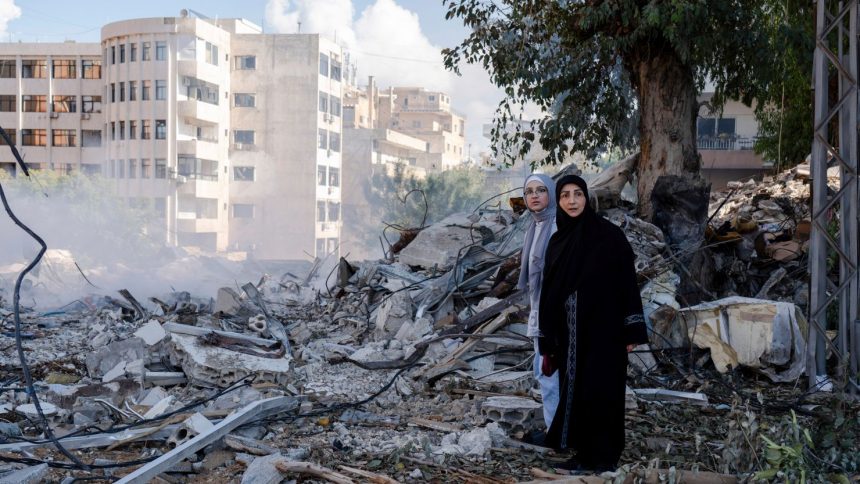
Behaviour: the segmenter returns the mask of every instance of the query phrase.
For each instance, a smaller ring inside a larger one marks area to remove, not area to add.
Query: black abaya
[[[559,230],[551,237],[547,250],[540,313],[540,353],[551,357],[559,369],[560,397],[559,406],[547,435],[547,443],[557,448],[573,448],[582,464],[592,468],[614,468],[624,448],[624,417],[627,358],[626,345],[647,343],[647,335],[635,272],[633,251],[621,229],[596,214],[590,206],[586,206],[582,214],[574,219],[559,208],[556,219]],[[587,187],[580,177],[568,176],[558,181],[556,191],[560,192],[564,185],[573,183],[581,187],[587,198]]]

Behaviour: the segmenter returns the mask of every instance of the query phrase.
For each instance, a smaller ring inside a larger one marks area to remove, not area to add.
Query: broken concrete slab
[[[375,312],[375,324],[374,335],[376,340],[388,339],[397,332],[405,323],[412,322],[413,308],[412,299],[407,291],[401,291],[391,295]]]
[[[226,387],[252,374],[256,375],[256,382],[268,382],[284,384],[289,381],[290,360],[285,358],[266,358],[250,354],[241,353],[223,348],[205,345],[196,337],[178,334],[173,334],[171,338],[170,351],[170,359],[171,363],[182,368],[191,383],[198,383]]]
[[[418,266],[429,269],[436,268],[442,270],[446,270],[452,266],[463,248],[478,242],[484,245],[493,241],[496,234],[505,230],[506,226],[491,217],[476,217],[474,221],[467,213],[457,213],[449,216],[435,224],[422,230],[411,243],[404,248],[399,254],[400,263],[410,266]]]
[[[150,320],[136,331],[133,335],[144,341],[148,346],[152,346],[163,340],[168,335],[157,320]]]
[[[115,341],[104,347],[95,349],[95,351],[87,355],[86,360],[86,364],[89,375],[93,378],[101,378],[107,373],[116,367],[121,362],[128,362],[140,359],[148,359],[150,351],[145,342],[141,339],[137,337],[132,337],[124,340]]]
[[[27,467],[23,469],[18,470],[11,473],[0,476],[0,484],[38,484],[44,482],[49,470],[48,464],[39,464],[39,465]]]
[[[503,428],[510,432],[528,431],[532,429],[539,423],[543,423],[543,409],[542,404],[529,398],[510,396],[494,396],[489,398],[481,404],[481,414],[488,419],[499,424]]]
[[[277,484],[283,481],[282,473],[275,467],[275,463],[285,460],[285,457],[279,453],[274,453],[269,455],[255,458],[248,467],[242,477],[241,484]]]
[[[223,287],[218,289],[215,305],[213,309],[213,314],[229,315],[233,316],[238,315],[242,305],[241,296],[233,289],[229,287]]]

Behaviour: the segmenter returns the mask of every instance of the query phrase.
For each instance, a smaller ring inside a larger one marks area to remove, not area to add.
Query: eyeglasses
[[[531,188],[528,188],[524,190],[524,194],[526,197],[535,194],[539,196],[540,195],[546,194],[549,190],[545,187],[543,186],[539,186],[533,189]]]

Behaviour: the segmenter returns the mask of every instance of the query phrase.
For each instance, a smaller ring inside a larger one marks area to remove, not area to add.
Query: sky
[[[100,27],[107,23],[131,18],[177,16],[182,7],[212,18],[242,17],[262,26],[266,33],[296,33],[301,22],[301,33],[320,33],[346,45],[356,58],[359,85],[365,85],[369,75],[373,75],[380,87],[397,86],[418,86],[447,92],[451,96],[454,109],[467,117],[466,137],[473,156],[488,149],[489,141],[482,136],[482,125],[491,122],[496,106],[503,96],[502,91],[493,85],[480,66],[461,66],[462,77],[446,71],[442,64],[441,48],[454,46],[468,34],[459,20],[446,21],[442,0],[245,0],[240,2],[223,0],[188,0],[180,2],[153,0],[138,2],[116,1],[0,0],[0,41],[59,42],[70,40],[81,42],[100,42]]]

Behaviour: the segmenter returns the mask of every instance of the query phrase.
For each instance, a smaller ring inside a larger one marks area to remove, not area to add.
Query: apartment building
[[[425,141],[425,154],[417,158],[416,165],[430,171],[441,171],[460,165],[469,156],[465,149],[465,117],[455,112],[451,106],[451,98],[446,93],[428,90],[418,87],[391,87],[385,92],[379,93],[375,108],[379,125]]]
[[[0,43],[0,123],[31,168],[67,172],[76,170],[91,174],[101,172],[105,149],[103,136],[102,99],[103,86],[102,57],[98,44],[68,42],[64,43]],[[11,150],[4,147],[0,149],[0,168],[14,175],[18,171]],[[7,144],[0,138],[0,144]]]
[[[298,260],[335,251],[339,245],[340,219],[341,48],[317,35],[264,35],[259,27],[243,19],[204,19],[185,16],[127,20],[105,25],[102,29],[101,53],[104,66],[103,82],[105,147],[104,175],[115,180],[118,191],[141,205],[150,205],[161,216],[168,241],[181,246],[196,246],[209,251],[239,251],[257,259]],[[326,223],[316,223],[318,207],[325,207]]]
[[[381,97],[374,78],[370,76],[366,87],[362,89],[350,85],[344,90],[343,111],[343,128],[349,145],[344,154],[363,164],[403,165],[408,169],[410,174],[421,177],[427,176],[425,166],[429,158],[437,155],[428,151],[428,143],[423,139],[392,127],[386,120],[380,120],[380,103],[386,103],[390,111],[392,95]]]
[[[754,107],[749,107],[736,100],[728,100],[720,111],[712,111],[709,107],[708,103],[714,93],[707,90],[697,97],[700,106],[697,118],[697,148],[702,160],[702,170],[761,170],[766,166],[762,157],[754,152],[753,149],[758,132],[758,123],[755,117]]]

